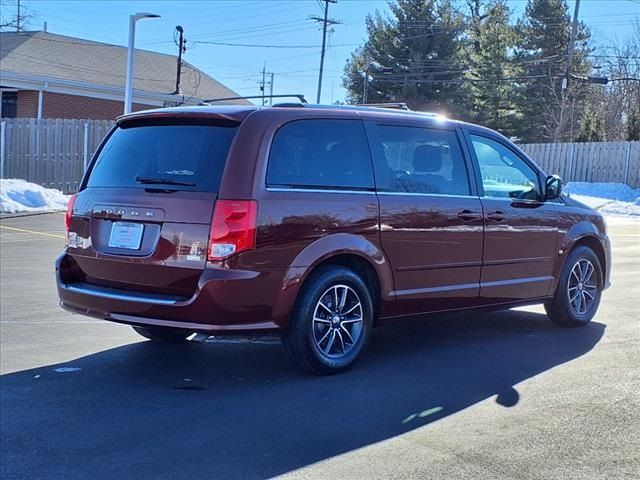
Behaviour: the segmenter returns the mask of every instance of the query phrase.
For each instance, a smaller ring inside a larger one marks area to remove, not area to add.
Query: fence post
[[[629,169],[630,165],[631,147],[632,143],[628,141],[626,154],[625,158],[624,171],[624,183],[628,185],[629,183]]]
[[[88,163],[88,134],[89,128],[88,123],[85,122],[84,127],[83,149],[83,163],[84,167],[83,169],[83,173],[86,171]]]
[[[6,152],[5,151],[5,140],[6,122],[2,121],[0,124],[0,178],[4,178],[5,156]]]
[[[566,181],[569,182],[569,181],[573,181],[572,175],[573,175],[572,171],[573,169],[574,159],[575,143],[571,141],[570,155],[568,169],[568,177]]]

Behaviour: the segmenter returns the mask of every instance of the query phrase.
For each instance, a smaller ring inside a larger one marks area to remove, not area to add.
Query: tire
[[[350,269],[339,266],[327,266],[319,269],[311,275],[304,285],[299,295],[292,313],[289,331],[283,337],[284,346],[300,369],[318,375],[329,375],[342,372],[350,368],[356,361],[367,344],[372,329],[374,312],[371,294],[363,280]]]
[[[545,310],[552,321],[561,327],[577,327],[586,325],[591,321],[597,311],[600,302],[603,286],[603,277],[601,265],[595,252],[586,246],[579,246],[570,252],[560,276],[554,297],[550,302],[545,304]]]
[[[140,335],[155,342],[178,344],[188,342],[187,338],[193,333],[191,331],[164,327],[148,327],[132,326],[133,329]]]

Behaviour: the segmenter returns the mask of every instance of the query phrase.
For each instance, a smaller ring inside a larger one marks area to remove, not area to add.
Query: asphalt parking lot
[[[368,351],[354,370],[339,376],[320,378],[306,376],[293,368],[276,338],[167,347],[142,340],[128,327],[72,315],[58,308],[52,263],[63,246],[63,215],[51,214],[0,220],[0,368],[1,478],[6,479],[59,479],[170,478],[247,479],[268,477],[342,479],[404,478],[419,479],[615,479],[638,478],[640,463],[640,223],[610,222],[614,261],[611,289],[605,292],[599,314],[588,327],[568,330],[555,327],[538,307],[495,313],[476,313],[399,322],[378,328]]]

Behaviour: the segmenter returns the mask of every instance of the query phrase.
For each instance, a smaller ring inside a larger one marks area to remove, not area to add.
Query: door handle
[[[503,212],[499,211],[498,211],[490,213],[486,215],[486,220],[491,220],[499,222],[505,220],[506,216]]]
[[[457,214],[458,218],[462,219],[464,221],[478,220],[481,219],[481,215],[477,213],[475,213],[470,210],[465,209]]]

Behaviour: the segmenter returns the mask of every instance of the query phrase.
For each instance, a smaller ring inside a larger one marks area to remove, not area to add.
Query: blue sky
[[[275,93],[304,93],[309,100],[315,100],[317,84],[321,35],[320,25],[308,19],[323,14],[318,0],[283,0],[135,1],[88,1],[24,0],[39,16],[32,22],[31,29],[42,29],[43,22],[47,20],[49,32],[122,45],[127,44],[128,14],[142,11],[160,14],[162,18],[138,22],[135,47],[174,54],[176,49],[173,39],[174,26],[182,24],[188,41],[185,59],[243,95],[259,94],[258,87],[264,62],[268,71],[275,74]],[[350,52],[365,39],[364,18],[368,13],[387,10],[387,0],[341,0],[329,7],[329,16],[343,23],[334,27],[329,39],[321,101],[326,103],[345,99],[340,76]],[[596,41],[605,45],[624,40],[632,33],[634,19],[640,22],[640,0],[582,0],[579,18],[589,25]],[[526,4],[526,0],[508,0],[515,14],[519,16]],[[274,46],[269,48],[215,45],[203,42],[232,43]],[[569,7],[573,11],[574,0],[569,0]]]

